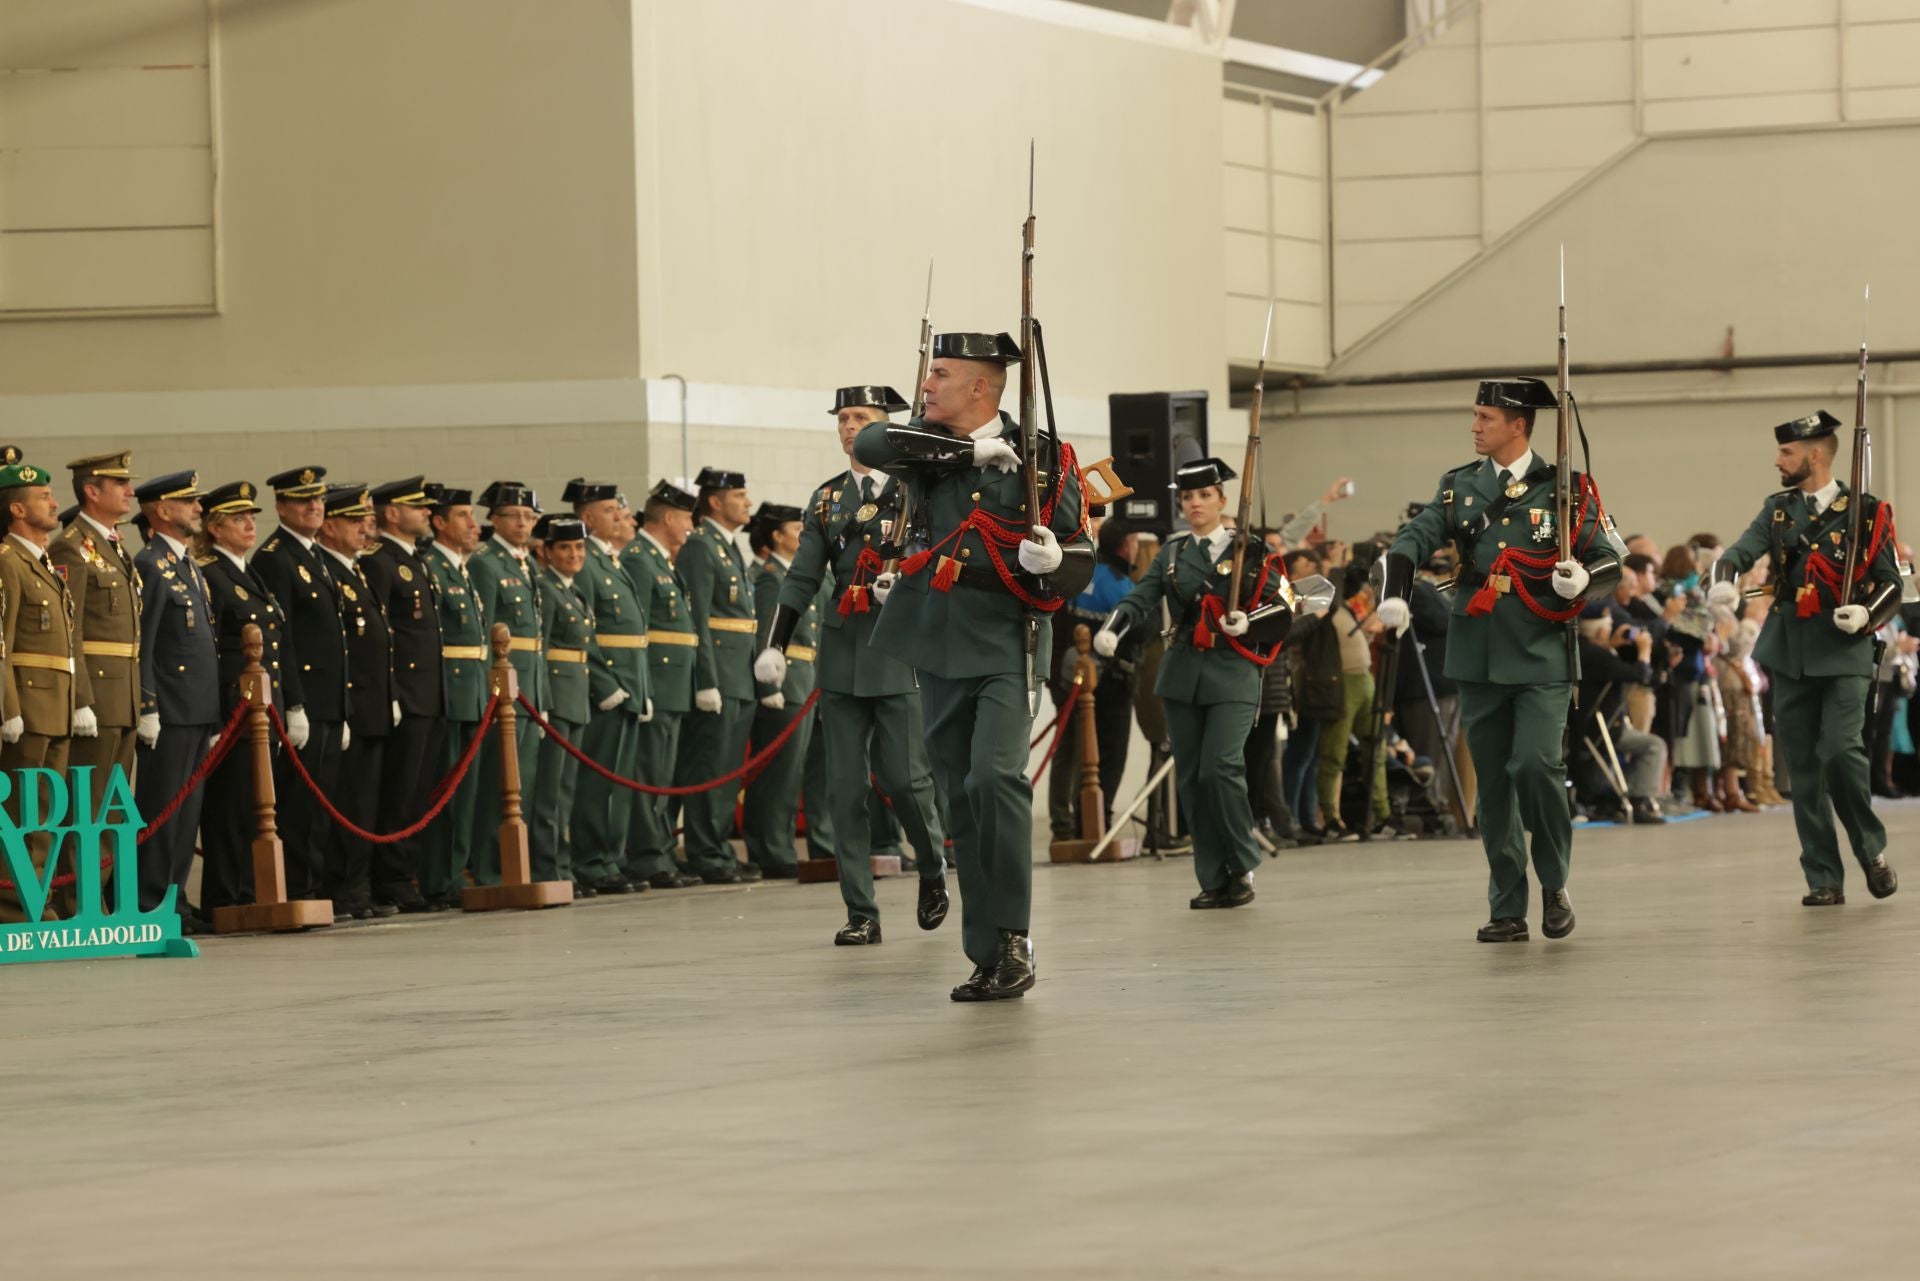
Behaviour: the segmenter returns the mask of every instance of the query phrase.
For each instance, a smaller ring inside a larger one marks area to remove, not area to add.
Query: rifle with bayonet
[[[918,362],[909,421],[919,421],[924,415],[926,406],[925,387],[929,371],[932,333],[930,310],[934,263],[930,258],[919,338]],[[893,553],[883,561],[882,573],[897,573],[902,552],[909,542],[912,511],[910,487],[903,483],[896,486],[899,497],[894,526],[889,539]]]
[[[1868,350],[1865,310],[1870,300],[1870,285],[1863,294],[1863,314],[1862,333],[1858,356],[1854,433],[1849,483],[1852,499],[1849,505],[1843,575],[1836,603],[1842,605],[1854,602],[1856,578],[1860,568],[1865,507],[1864,496],[1871,477],[1871,438],[1866,418]]]
[[[1573,420],[1572,395],[1570,386],[1564,243],[1559,249],[1559,294],[1557,350],[1557,424],[1555,486],[1555,517],[1557,528],[1558,562],[1571,560],[1574,532],[1570,527],[1572,517],[1573,460],[1571,443]],[[1571,705],[1577,709],[1579,702],[1578,636],[1575,623],[1569,621],[1564,628]]]

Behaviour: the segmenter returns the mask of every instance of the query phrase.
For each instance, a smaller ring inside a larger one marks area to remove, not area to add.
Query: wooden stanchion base
[[[569,905],[573,902],[574,886],[571,881],[555,881],[468,887],[462,891],[461,904],[463,911],[530,910]]]
[[[1120,862],[1136,858],[1139,852],[1139,841],[1132,838],[1118,838],[1107,845],[1096,860],[1088,857],[1099,842],[1088,840],[1060,840],[1052,842],[1049,848],[1049,860],[1054,863],[1086,863],[1095,861],[1102,863]]]
[[[798,882],[804,884],[837,882],[837,860],[830,858],[809,858],[798,862]],[[872,855],[871,860],[872,875],[876,879],[903,876],[901,857],[894,855]]]
[[[331,926],[334,922],[333,903],[329,900],[295,900],[295,901],[216,908],[211,919],[215,934],[273,931],[293,931]]]

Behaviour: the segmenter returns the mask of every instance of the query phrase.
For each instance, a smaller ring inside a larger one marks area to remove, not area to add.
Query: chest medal
[[[1517,500],[1527,492],[1528,486],[1524,481],[1516,480],[1505,487],[1504,494],[1510,500]]]
[[[1534,509],[1529,512],[1533,527],[1532,539],[1536,542],[1551,542],[1555,536],[1554,512]]]
[[[861,506],[855,513],[855,520],[859,523],[864,524],[872,520],[878,511],[877,505],[870,502]]]

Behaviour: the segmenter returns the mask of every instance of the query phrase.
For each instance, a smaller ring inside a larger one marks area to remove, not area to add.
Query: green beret
[[[51,474],[45,470],[23,461],[0,467],[0,489],[9,489],[24,486],[42,486],[51,484]]]

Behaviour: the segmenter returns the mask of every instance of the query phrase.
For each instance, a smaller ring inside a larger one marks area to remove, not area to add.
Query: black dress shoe
[[[1478,941],[1492,943],[1528,941],[1530,937],[1527,922],[1521,918],[1496,918],[1480,928],[1477,934]]]
[[[370,903],[362,902],[354,907],[352,911],[353,918],[357,920],[371,920],[377,915],[376,910]]]
[[[1632,800],[1631,807],[1631,823],[1642,825],[1662,824],[1668,821],[1652,798],[1639,797]]]
[[[398,905],[391,903],[377,902],[372,904],[367,909],[371,917],[384,919],[399,915],[402,909]]]
[[[597,897],[598,893],[597,889],[591,884],[576,883],[574,889],[574,896],[576,900],[583,900]]]
[[[765,875],[760,867],[749,862],[738,864],[738,878],[743,883],[756,883],[762,881]]]
[[[1818,907],[1843,905],[1846,899],[1840,887],[1830,886],[1813,887],[1801,900],[1803,906]]]
[[[916,921],[921,929],[930,931],[939,927],[948,916],[950,901],[944,877],[934,879],[920,879],[916,912]]]
[[[775,864],[757,868],[767,880],[784,880],[797,879],[798,875],[797,865],[791,864]]]
[[[877,920],[857,916],[850,917],[847,923],[835,935],[834,942],[836,946],[857,946],[878,945],[883,941],[880,926]]]
[[[706,884],[740,884],[746,879],[735,865],[721,868],[704,871],[699,874],[701,880]]]
[[[1037,978],[1035,966],[1033,945],[1028,935],[1004,929],[1000,934],[999,950],[989,983],[989,994],[992,999],[1011,999],[1020,997],[1034,986]]]
[[[971,977],[951,990],[950,999],[956,1002],[984,1001],[994,999],[991,992],[992,971],[982,966],[976,966]]]
[[[1567,891],[1563,888],[1549,893],[1543,912],[1542,933],[1549,939],[1560,939],[1569,935],[1575,927],[1575,917]]]
[[[1211,910],[1228,908],[1232,905],[1227,900],[1227,891],[1223,889],[1206,889],[1191,899],[1189,905],[1191,910]]]
[[[459,909],[460,905],[457,898],[441,897],[427,900],[425,911],[429,913],[440,913]]]
[[[417,895],[409,898],[397,900],[393,904],[401,914],[420,914],[430,910],[427,901]]]
[[[614,895],[623,895],[635,892],[635,887],[623,877],[615,876],[598,881],[593,884],[592,888],[597,894]]]
[[[677,869],[657,873],[648,878],[648,884],[654,888],[663,890],[685,888],[700,885],[704,883],[700,876],[687,873]]]
[[[1866,865],[1865,870],[1868,887],[1872,896],[1878,899],[1884,899],[1895,893],[1898,884],[1895,872],[1887,863],[1883,855]]]
[[[1223,906],[1233,908],[1243,906],[1252,902],[1255,897],[1252,873],[1247,872],[1231,878],[1222,893],[1225,899]]]

